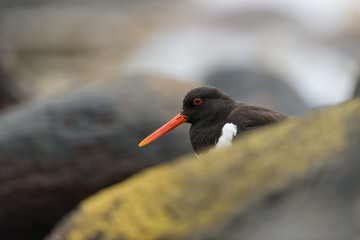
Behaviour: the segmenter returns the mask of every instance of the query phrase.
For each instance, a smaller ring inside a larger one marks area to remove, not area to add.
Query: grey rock
[[[290,115],[299,115],[307,112],[309,108],[299,97],[293,89],[284,82],[278,79],[260,72],[249,69],[241,68],[221,68],[208,75],[205,80],[206,84],[219,88],[234,98],[234,99],[256,105],[267,107],[280,112]]]
[[[164,78],[144,76],[125,78],[99,86],[84,89],[44,101],[32,102],[21,106],[3,115],[0,120],[0,239],[38,239],[47,232],[56,221],[76,205],[79,201],[105,187],[123,180],[144,168],[170,160],[175,157],[192,151],[186,126],[182,127],[153,143],[148,147],[139,148],[138,143],[150,133],[169,120],[180,111],[183,95],[193,86]]]

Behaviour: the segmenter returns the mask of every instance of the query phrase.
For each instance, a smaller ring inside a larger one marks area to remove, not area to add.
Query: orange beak
[[[144,139],[139,145],[139,147],[141,147],[150,143],[154,141],[162,136],[175,128],[180,125],[186,122],[187,122],[187,120],[184,115],[183,115],[180,113],[163,126]]]

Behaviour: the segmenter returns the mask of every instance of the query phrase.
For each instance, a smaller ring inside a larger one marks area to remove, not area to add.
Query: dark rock
[[[6,57],[4,57],[0,50],[0,111],[4,110],[4,109],[16,104],[20,103],[22,101],[26,98],[26,94],[20,86],[19,81],[14,77],[13,70],[7,69],[6,65]]]
[[[40,239],[60,217],[70,210],[81,200],[106,186],[119,182],[142,169],[174,158],[185,153],[192,151],[186,126],[180,128],[174,133],[165,136],[147,147],[139,148],[138,143],[151,132],[169,120],[180,111],[182,98],[193,86],[164,78],[144,77],[129,78],[110,82],[103,86],[91,87],[43,102],[31,102],[3,115],[0,120],[0,239]]]
[[[237,100],[249,103],[255,105],[264,106],[289,115],[298,115],[307,112],[309,108],[299,97],[293,89],[289,87],[286,83],[278,79],[254,70],[242,68],[232,68],[226,69],[220,69],[210,74],[205,80],[208,85],[216,87],[222,90]]]
[[[154,167],[122,183],[107,189],[82,202],[49,236],[48,240],[77,239],[87,240],[94,239],[105,240],[120,239],[213,239],[275,240],[300,239],[304,240],[325,239],[359,239],[360,210],[360,166],[359,162],[360,156],[360,98],[340,105],[323,110],[303,120],[290,121],[256,130],[238,139],[232,147],[214,152],[196,160],[191,157],[180,159],[173,163]]]
[[[360,96],[360,74],[357,79],[357,80],[354,91],[354,97]]]

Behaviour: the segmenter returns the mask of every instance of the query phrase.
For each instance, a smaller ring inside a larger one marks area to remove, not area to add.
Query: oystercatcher
[[[234,137],[246,131],[283,120],[288,119],[287,116],[263,107],[254,106],[241,102],[235,101],[217,88],[209,87],[200,87],[191,90],[187,93],[183,101],[183,107],[181,112],[166,124],[154,132],[142,141],[139,145],[141,147],[153,141],[182,124],[186,122],[192,124],[189,131],[192,147],[197,155],[210,147],[219,148],[223,146],[230,145]]]

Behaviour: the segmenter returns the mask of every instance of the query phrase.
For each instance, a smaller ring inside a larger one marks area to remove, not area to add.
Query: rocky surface
[[[286,114],[289,115],[300,115],[310,110],[309,107],[303,102],[297,94],[286,82],[271,76],[270,74],[260,73],[262,72],[244,68],[224,68],[213,72],[206,77],[205,82],[209,85],[221,89],[228,94],[234,99],[255,105],[267,107]]]
[[[38,98],[52,96],[94,82],[100,82],[115,78],[129,72],[123,65],[132,53],[136,49],[157,29],[162,20],[161,16],[167,12],[168,1],[159,0],[121,1],[107,0],[99,2],[95,0],[85,1],[81,0],[69,1],[15,0],[17,1],[0,1],[0,46],[8,49],[20,60],[16,70],[25,74],[28,81],[32,88],[32,97]]]
[[[123,180],[143,168],[173,159],[175,157],[192,151],[186,126],[178,128],[175,133],[165,136],[147,147],[139,148],[138,143],[151,132],[172,118],[180,109],[183,96],[193,86],[163,77],[138,76],[111,81],[106,84],[89,87],[50,99],[46,101],[30,102],[4,114],[0,119],[0,239],[38,239],[50,230],[51,226],[70,210],[81,200],[102,188]]]
[[[322,110],[302,120],[289,121],[253,132],[238,139],[234,146],[196,159],[192,157],[184,157],[173,163],[154,167],[122,183],[107,189],[82,202],[52,233],[48,239],[52,240],[129,239],[246,239],[269,240],[301,239],[305,240],[324,239],[359,239],[359,228],[360,218],[359,209],[360,183],[359,174],[360,114],[360,100],[356,99],[338,106]]]
[[[352,96],[356,97],[360,96],[360,74],[357,79],[356,84],[354,90],[354,95]]]
[[[280,4],[276,1],[261,0],[253,6],[252,1],[212,2],[198,0],[188,1],[141,0],[137,1],[94,0],[84,1],[5,0],[0,2],[0,44],[13,50],[20,59],[19,69],[33,82],[29,85],[34,87],[34,96],[52,95],[91,81],[101,81],[122,75],[124,71],[149,71],[158,72],[180,78],[197,80],[204,77],[217,66],[250,66],[260,72],[272,73],[291,83],[306,102],[312,106],[322,106],[340,102],[350,98],[353,78],[349,66],[354,64],[354,59],[359,59],[359,33],[358,20],[359,6],[352,0],[336,0],[332,6],[323,2],[315,5],[308,2],[284,3]]]
[[[21,86],[20,82],[15,76],[14,70],[12,64],[12,56],[7,56],[7,53],[3,54],[3,50],[2,52],[0,48],[0,111],[1,111],[11,106],[18,104],[26,99],[26,95],[24,90]]]

